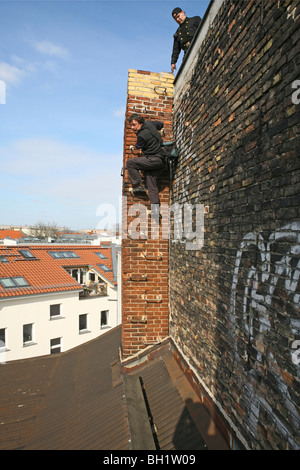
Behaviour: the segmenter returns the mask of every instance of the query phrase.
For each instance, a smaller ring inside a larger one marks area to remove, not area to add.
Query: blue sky
[[[160,0],[117,1],[113,0],[0,0],[0,131],[0,197],[1,203],[0,224],[33,225],[39,222],[52,223],[72,229],[101,228],[103,205],[112,205],[118,213],[121,190],[121,172],[123,152],[124,116],[126,101],[128,69],[136,69],[157,72],[170,72],[170,59],[174,33],[177,26],[171,15],[172,9],[179,6],[190,16],[203,16],[210,0],[177,2]]]

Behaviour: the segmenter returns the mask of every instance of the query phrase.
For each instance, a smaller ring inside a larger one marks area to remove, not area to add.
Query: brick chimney
[[[128,122],[129,116],[134,113],[140,114],[147,120],[158,120],[164,122],[164,131],[163,140],[168,141],[172,140],[171,123],[173,99],[173,75],[169,73],[155,73],[137,70],[129,70],[126,113],[125,118],[123,167],[124,171],[123,180],[122,229],[122,358],[129,358],[147,347],[159,343],[169,335],[168,282],[168,237],[162,234],[162,224],[158,226],[154,224],[149,213],[151,206],[147,196],[137,195],[133,196],[129,190],[132,186],[126,168],[127,159],[138,157],[138,151],[133,151],[129,148],[135,145],[136,136],[129,127]],[[159,177],[160,199],[160,205],[166,208],[169,204],[169,174],[166,168]]]

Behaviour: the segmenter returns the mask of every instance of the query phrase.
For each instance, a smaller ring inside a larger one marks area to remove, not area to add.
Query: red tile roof
[[[16,239],[25,238],[26,236],[22,231],[18,230],[12,230],[0,229],[0,239],[10,238],[11,239]]]
[[[84,246],[76,245],[39,245],[27,246],[23,245],[11,246],[0,246],[0,278],[9,278],[21,276],[28,282],[29,286],[23,287],[5,288],[0,284],[0,298],[20,296],[62,291],[82,290],[82,286],[63,268],[68,267],[89,267],[103,278],[111,283],[115,285],[112,261],[112,252],[110,247],[103,245]],[[53,252],[69,252],[73,252],[78,256],[75,258],[53,258],[50,253]],[[31,258],[26,258],[21,254],[20,250],[29,250],[33,257]],[[98,265],[104,265],[112,270],[107,272],[102,270]],[[102,259],[95,253],[102,253],[106,258]],[[3,256],[8,262],[4,262]]]

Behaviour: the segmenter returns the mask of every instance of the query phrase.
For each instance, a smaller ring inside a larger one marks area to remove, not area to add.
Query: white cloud
[[[20,84],[25,72],[21,69],[18,67],[9,64],[1,61],[0,66],[0,79],[4,81],[7,84],[15,85],[19,85]]]
[[[63,58],[63,59],[68,57],[69,53],[67,49],[61,46],[60,46],[48,41],[35,41],[33,44],[36,50],[43,54],[50,56],[54,56],[59,58]]]
[[[29,76],[36,72],[36,65],[33,63],[23,59],[15,55],[11,55],[11,63],[4,62],[0,62],[0,80],[4,81],[7,86],[20,86],[24,78]]]

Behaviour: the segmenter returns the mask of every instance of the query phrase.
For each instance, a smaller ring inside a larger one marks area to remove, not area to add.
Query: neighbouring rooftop
[[[124,371],[120,361],[121,327],[119,326],[96,339],[64,353],[0,364],[2,381],[0,393],[1,412],[0,429],[0,449],[13,450],[17,449],[56,450],[130,450],[136,448],[135,440],[137,417],[140,424],[152,424],[154,448],[160,450],[183,450],[228,449],[225,441],[212,424],[210,417],[192,387],[175,360],[167,342],[157,349],[152,357],[140,365]],[[148,417],[142,416],[143,411],[136,417],[130,406],[130,399],[136,400],[137,408],[141,396],[140,385],[142,388]],[[131,382],[130,397],[127,385],[127,381]]]
[[[5,298],[72,290],[83,291],[84,276],[87,271],[94,273],[96,277],[115,286],[116,282],[115,262],[110,244],[88,246],[70,245],[49,245],[0,246],[0,298]]]

